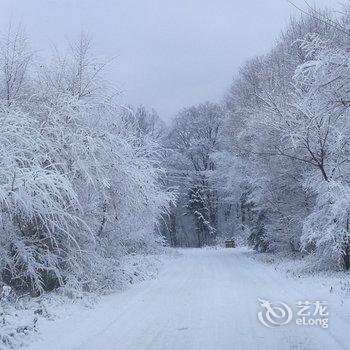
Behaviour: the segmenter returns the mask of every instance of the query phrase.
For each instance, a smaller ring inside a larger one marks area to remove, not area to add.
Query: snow
[[[349,301],[334,293],[330,293],[328,286],[320,284],[318,280],[312,277],[302,279],[290,278],[270,265],[263,264],[250,258],[251,253],[244,248],[236,249],[181,249],[179,257],[166,260],[157,278],[140,283],[123,292],[105,296],[95,307],[90,309],[77,306],[68,314],[55,321],[39,320],[40,340],[30,345],[28,350],[95,350],[99,349],[112,350],[141,350],[145,349],[158,350],[184,350],[279,349],[333,349],[347,349],[350,342],[349,326],[350,322],[350,307]],[[258,322],[257,314],[260,309],[258,298],[274,301],[282,301],[292,306],[299,300],[326,300],[329,304],[329,328],[299,326],[292,324],[272,329],[267,328]]]

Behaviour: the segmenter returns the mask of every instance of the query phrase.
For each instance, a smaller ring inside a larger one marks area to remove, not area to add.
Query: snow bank
[[[249,258],[264,264],[267,265],[273,266],[275,270],[279,271],[285,274],[287,277],[304,281],[309,281],[317,284],[319,288],[328,290],[330,294],[331,292],[345,298],[350,298],[350,277],[348,273],[343,271],[325,270],[316,270],[315,267],[312,256],[305,256],[305,254],[299,253],[292,253],[288,255],[283,254],[261,253],[248,249],[243,253]]]
[[[12,291],[7,297],[0,300],[0,349],[13,349],[25,346],[39,338],[41,323],[47,321],[53,321],[58,318],[65,317],[82,309],[91,308],[100,300],[100,296],[95,293],[89,293],[66,287],[62,287],[53,292],[34,298],[28,295],[17,298]],[[120,283],[118,287],[119,291],[126,289],[131,285],[148,279],[152,279],[156,277],[164,259],[176,256],[175,252],[165,249],[163,255],[131,255],[124,257],[120,264]]]

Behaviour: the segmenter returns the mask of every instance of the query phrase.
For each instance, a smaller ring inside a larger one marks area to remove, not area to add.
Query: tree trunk
[[[342,255],[344,268],[347,272],[350,268],[350,254],[349,256],[350,251],[349,242],[347,237],[347,241],[344,244]],[[346,225],[346,229],[348,233],[349,231],[349,219],[347,219]]]
[[[343,253],[343,260],[344,268],[347,272],[350,268],[350,261],[349,250],[348,252],[349,248],[348,246],[347,249],[345,253]]]

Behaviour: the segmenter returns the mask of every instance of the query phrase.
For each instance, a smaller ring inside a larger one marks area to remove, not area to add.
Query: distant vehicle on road
[[[236,244],[234,240],[232,239],[228,240],[226,240],[225,243],[225,247],[228,248],[235,248],[236,246]]]

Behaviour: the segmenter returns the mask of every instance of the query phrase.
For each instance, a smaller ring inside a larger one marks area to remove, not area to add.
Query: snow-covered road
[[[310,280],[300,281],[286,278],[271,266],[266,266],[248,258],[244,249],[208,250],[188,249],[181,250],[182,256],[167,261],[161,271],[158,279],[145,282],[132,287],[127,291],[107,296],[93,309],[86,309],[61,319],[41,325],[42,340],[31,345],[30,350],[71,350],[147,350],[200,350],[307,349],[325,349],[329,350],[350,349],[350,310],[339,306],[340,298],[331,297],[327,289],[320,289]],[[273,301],[284,301],[293,307],[298,300],[327,300],[329,304],[329,319],[330,325],[329,329],[291,324],[271,329],[259,323],[257,314],[260,309],[257,298],[263,298]]]

